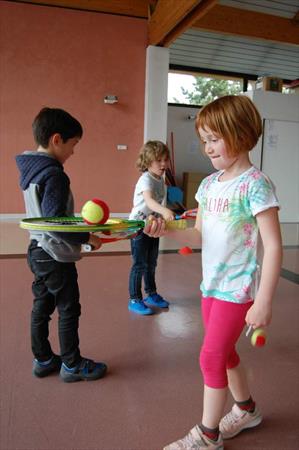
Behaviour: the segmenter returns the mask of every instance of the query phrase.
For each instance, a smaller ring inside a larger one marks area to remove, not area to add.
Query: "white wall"
[[[291,121],[299,122],[299,96],[294,94],[284,94],[277,92],[273,92],[260,90],[256,90],[245,93],[256,105],[263,119]],[[253,164],[260,168],[261,162],[261,154],[263,139],[261,137],[256,147],[251,152]]]
[[[195,120],[187,118],[191,116],[195,116],[198,111],[198,108],[194,108],[168,105],[167,144],[171,150],[171,133],[173,133],[173,141],[176,177],[177,182],[181,187],[183,172],[199,172],[208,174],[214,171],[209,159],[205,156],[200,148],[200,143],[195,130]]]
[[[262,170],[270,177],[276,186],[277,194],[281,204],[280,217],[281,222],[288,223],[298,224],[299,220],[299,96],[292,94],[285,94],[267,91],[257,90],[247,94],[254,102],[258,109],[264,121],[264,125],[263,136],[259,141],[254,151],[259,155]]]

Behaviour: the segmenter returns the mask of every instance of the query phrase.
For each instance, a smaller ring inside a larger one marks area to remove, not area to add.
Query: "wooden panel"
[[[179,2],[176,0],[159,0],[155,10],[149,22],[148,34],[149,40],[149,45],[161,45],[167,47],[181,34],[185,31],[196,21],[207,13],[217,2],[217,0],[204,0],[200,1],[196,0],[184,0],[184,2]]]
[[[219,4],[256,12],[271,15],[292,19],[297,12],[299,7],[298,0],[250,0],[219,0]]]
[[[186,0],[183,2],[179,2],[176,0],[159,0],[149,22],[149,28],[148,32],[149,36],[149,41],[150,45],[157,45],[186,15],[200,2],[197,0]]]
[[[201,18],[193,24],[193,27],[217,32],[227,33],[231,35],[247,36],[247,37],[264,39],[279,42],[295,44],[299,45],[299,29],[293,20],[271,15],[242,10],[237,8],[229,7],[221,5],[216,5],[212,11],[206,14],[204,18]]]

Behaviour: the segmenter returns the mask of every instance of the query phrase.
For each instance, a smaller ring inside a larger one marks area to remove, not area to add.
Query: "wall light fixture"
[[[108,95],[104,97],[104,103],[111,104],[117,103],[118,101],[118,97],[115,95]]]

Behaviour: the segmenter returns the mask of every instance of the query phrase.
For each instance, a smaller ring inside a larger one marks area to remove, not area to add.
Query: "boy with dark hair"
[[[31,343],[34,356],[33,367],[33,374],[38,377],[44,377],[59,370],[62,381],[69,382],[84,380],[95,380],[104,376],[107,370],[107,366],[82,357],[80,353],[78,329],[81,310],[75,262],[81,258],[80,253],[82,244],[89,243],[96,249],[101,248],[101,240],[92,233],[57,233],[30,231],[30,243],[27,256],[28,264],[35,277],[32,286],[34,298],[31,319]],[[38,147],[36,151],[26,151],[15,158],[20,172],[20,184],[24,197],[27,217],[72,216],[74,212],[73,198],[70,188],[70,181],[63,168],[63,164],[74,152],[74,148],[82,136],[83,132],[81,124],[67,112],[61,109],[45,107],[39,112],[32,125],[34,138]],[[58,311],[58,327],[61,356],[55,355],[48,340],[49,330],[48,324],[56,307]]]

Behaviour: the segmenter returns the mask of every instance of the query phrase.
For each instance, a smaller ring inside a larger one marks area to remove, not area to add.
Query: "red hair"
[[[224,140],[228,152],[231,156],[235,156],[242,152],[249,152],[256,144],[262,132],[262,122],[260,114],[252,101],[246,95],[228,95],[217,99],[202,108],[197,115],[195,124],[197,133],[199,136],[199,129],[206,129],[207,127],[218,136]]]

